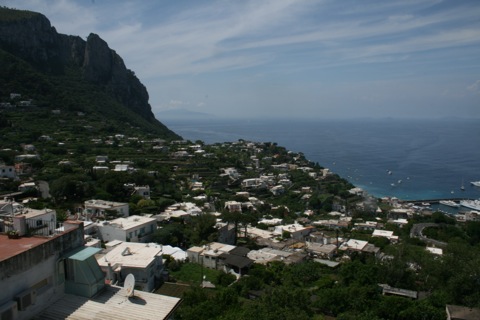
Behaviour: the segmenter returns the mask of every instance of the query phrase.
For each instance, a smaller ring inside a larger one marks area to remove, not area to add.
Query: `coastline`
[[[174,131],[186,139],[192,141],[201,140],[208,144],[235,141],[242,139],[251,141],[274,142],[295,152],[302,152],[309,160],[327,168],[377,198],[388,196],[398,198],[405,201],[427,199],[447,199],[451,198],[474,199],[480,198],[480,188],[471,186],[469,181],[480,180],[480,150],[474,146],[480,144],[480,132],[477,120],[456,119],[452,121],[440,120],[395,120],[391,119],[333,120],[310,120],[306,121],[292,120],[257,119],[248,121],[236,120],[209,119],[171,120],[163,120]],[[463,148],[455,153],[451,148],[460,144]],[[463,178],[465,182],[465,191],[459,190]],[[386,174],[391,169],[392,175]],[[472,139],[465,139],[466,135]]]

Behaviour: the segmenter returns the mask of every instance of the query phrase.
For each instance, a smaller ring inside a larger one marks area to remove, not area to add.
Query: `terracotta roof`
[[[0,235],[0,261],[8,259],[21,253],[29,250],[32,248],[47,242],[54,238],[52,237],[21,237],[17,239],[9,239],[7,235]]]

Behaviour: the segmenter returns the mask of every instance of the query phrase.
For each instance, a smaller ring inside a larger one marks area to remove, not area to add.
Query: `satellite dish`
[[[131,297],[134,295],[135,277],[131,273],[127,275],[127,276],[124,283],[124,289],[125,287],[127,297]]]

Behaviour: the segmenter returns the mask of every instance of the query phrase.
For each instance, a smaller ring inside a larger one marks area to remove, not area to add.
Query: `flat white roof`
[[[227,253],[236,248],[236,246],[230,245],[225,244],[216,242],[211,242],[213,243],[207,244],[207,247],[205,251],[203,251],[202,255],[217,256],[222,254],[223,253]]]
[[[260,237],[266,239],[273,237],[273,233],[267,230],[264,230],[259,228],[251,227],[247,227],[247,233],[251,236],[256,237]]]
[[[393,236],[393,231],[383,230],[375,229],[373,232],[372,236],[385,237],[389,238]]]
[[[54,303],[50,305],[46,306],[45,310],[32,319],[45,320],[52,319],[69,319],[124,320],[137,320],[150,319],[154,316],[155,319],[168,319],[171,315],[178,305],[181,299],[137,290],[131,298],[127,297],[124,289],[120,287],[110,286],[106,286],[106,290],[104,290],[92,298],[87,298],[70,294],[65,295]]]
[[[149,223],[155,222],[156,224],[156,219],[143,216],[142,216],[135,215],[124,218],[118,218],[111,221],[110,222],[111,225],[115,225],[119,228],[125,230],[126,230],[140,226],[144,224]]]
[[[439,248],[431,247],[426,247],[426,250],[432,253],[433,254],[439,255],[443,255],[443,249]]]
[[[113,247],[119,244],[123,243],[123,241],[119,240],[113,240],[111,241],[110,241],[106,243],[105,244],[106,247],[109,248]]]
[[[127,242],[122,242],[114,247],[103,255],[97,255],[97,262],[102,267],[107,267],[109,262],[112,267],[116,264],[127,267],[140,268],[146,268],[153,262],[156,256],[162,256],[162,249],[160,245],[150,243],[150,244]]]
[[[368,243],[367,241],[358,240],[354,239],[351,239],[347,242],[342,244],[340,248],[342,250],[346,250],[348,249],[361,251]]]
[[[397,219],[392,221],[394,222],[392,223],[403,224],[408,224],[408,220],[406,219]]]
[[[247,253],[247,257],[253,260],[257,263],[264,264],[262,263],[266,263],[278,257],[278,255],[272,253],[256,250],[251,250],[251,251]]]
[[[187,257],[187,252],[178,247],[173,247],[169,245],[163,245],[162,248],[162,252],[163,254],[172,256],[175,260],[184,261]]]
[[[129,204],[127,203],[117,202],[101,200],[91,199],[93,200],[88,200],[84,202],[84,205],[87,206],[92,206],[106,208],[121,206],[125,206]]]
[[[39,210],[37,209],[25,208],[22,215],[26,217],[27,218],[33,218],[41,216],[52,213],[55,214],[55,211],[51,209],[43,209]]]

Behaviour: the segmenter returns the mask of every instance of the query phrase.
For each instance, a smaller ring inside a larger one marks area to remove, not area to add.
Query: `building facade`
[[[100,239],[106,242],[116,240],[132,242],[149,242],[157,227],[157,220],[158,219],[135,215],[124,218],[119,218],[109,221],[98,222],[97,226]]]

